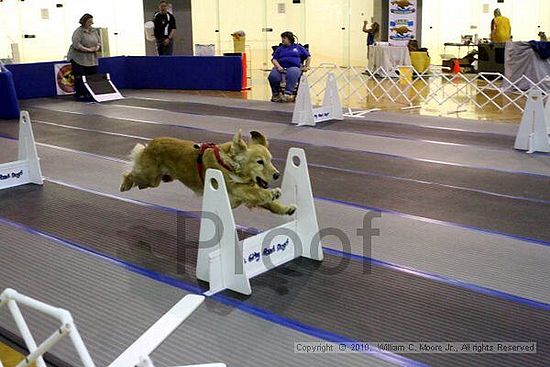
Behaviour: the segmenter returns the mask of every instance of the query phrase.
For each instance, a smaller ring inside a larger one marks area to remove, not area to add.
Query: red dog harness
[[[233,171],[231,167],[226,164],[223,160],[220,155],[220,151],[217,145],[213,143],[201,143],[200,146],[199,154],[197,157],[197,168],[199,176],[204,184],[204,179],[205,171],[204,173],[203,155],[207,149],[213,149],[216,160],[222,167],[231,172]]]

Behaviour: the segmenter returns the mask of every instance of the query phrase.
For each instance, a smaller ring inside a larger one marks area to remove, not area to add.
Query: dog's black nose
[[[274,181],[275,180],[276,180],[280,177],[280,173],[277,172],[273,174]]]

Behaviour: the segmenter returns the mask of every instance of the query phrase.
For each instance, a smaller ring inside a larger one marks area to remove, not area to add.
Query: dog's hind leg
[[[121,184],[120,189],[121,192],[128,191],[134,186],[133,176],[131,172],[129,173],[127,173],[123,174],[123,180]]]
[[[140,158],[138,167],[139,171],[139,177],[136,175],[134,175],[134,181],[139,189],[151,188],[155,188],[159,186],[162,180],[164,175],[161,169],[158,164],[157,158],[148,152],[147,151],[142,154]]]
[[[158,187],[160,184],[163,176],[159,174],[155,175],[149,175],[147,179],[143,181],[137,183],[137,185],[139,189],[154,188]]]
[[[136,186],[140,189],[158,187],[163,177],[156,158],[143,144],[137,144],[133,150],[132,149],[131,157],[134,163],[131,172],[123,174],[123,181],[120,187],[120,191],[127,191]]]
[[[136,174],[133,172],[123,174],[123,181],[120,187],[120,192],[129,191],[132,187],[136,186],[140,189],[159,187],[162,177],[162,176],[158,174],[157,175],[153,174],[146,175],[142,174]]]
[[[170,182],[174,181],[174,179],[171,175],[167,174],[164,174],[162,177],[162,182]]]

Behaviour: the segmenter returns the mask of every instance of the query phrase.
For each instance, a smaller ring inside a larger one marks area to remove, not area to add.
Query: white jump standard
[[[336,81],[334,74],[332,72],[327,74],[327,82],[322,107],[313,108],[311,98],[309,84],[306,75],[302,73],[292,119],[292,123],[301,126],[315,126],[316,123],[331,120],[343,120],[344,118]]]
[[[21,111],[19,125],[18,160],[8,163],[0,164],[0,189],[4,189],[30,183],[42,185],[43,181],[38,157],[30,118],[27,111]]]
[[[515,149],[524,150],[528,153],[539,152],[550,152],[550,97],[547,97],[546,110],[543,103],[543,96],[541,90],[531,89],[528,95],[525,108],[517,134],[514,146]]]
[[[297,208],[292,221],[240,241],[238,239],[235,222],[222,173],[218,170],[209,169],[206,173],[200,230],[199,247],[196,271],[198,279],[209,282],[210,290],[204,294],[209,296],[227,289],[247,295],[251,295],[250,279],[267,271],[299,257],[305,257],[321,261],[323,257],[318,225],[305,154],[302,149],[291,148],[288,153],[285,170],[281,187],[282,191],[281,202],[296,203]]]

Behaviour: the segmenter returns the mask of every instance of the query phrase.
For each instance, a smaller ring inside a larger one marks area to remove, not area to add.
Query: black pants
[[[85,75],[92,75],[97,73],[97,66],[84,66],[77,63],[73,60],[71,60],[72,70],[74,76],[75,84],[75,97],[80,98],[91,97],[83,83],[82,76]]]
[[[169,56],[173,54],[173,40],[170,40],[168,44],[166,45],[164,45],[163,40],[159,40],[157,39],[156,43],[157,47],[157,51],[159,56],[165,55],[169,55]]]

